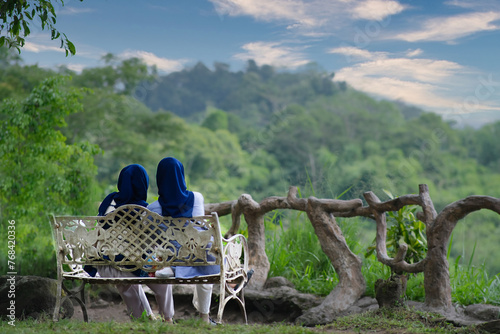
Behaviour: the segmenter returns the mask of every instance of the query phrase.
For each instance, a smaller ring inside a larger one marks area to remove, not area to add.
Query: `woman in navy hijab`
[[[147,191],[149,184],[149,177],[145,169],[140,165],[134,163],[123,168],[120,172],[117,185],[118,192],[113,192],[107,195],[100,205],[98,211],[98,216],[103,216],[108,213],[123,205],[130,204],[134,204],[147,207],[148,203],[146,202],[147,196]],[[97,269],[92,266],[85,266],[84,270],[94,277],[97,273]],[[141,269],[133,272],[137,276],[141,276]],[[109,225],[106,223],[103,227],[104,229],[108,229]],[[123,255],[120,255],[123,259]]]
[[[102,202],[98,211],[99,216],[103,216],[112,209],[128,204],[134,204],[147,207],[147,192],[149,184],[149,178],[145,168],[138,164],[131,164],[122,169],[119,175],[117,187],[119,192],[110,193]]]
[[[205,214],[204,207],[204,199],[201,193],[187,190],[184,173],[184,167],[180,161],[172,157],[168,157],[161,160],[158,165],[156,178],[159,196],[158,200],[152,203],[148,207],[150,210],[163,216],[176,217],[191,217],[202,216]],[[197,284],[193,299],[193,303],[195,307],[200,313],[201,318],[208,323],[213,323],[209,316],[212,290],[213,284]],[[199,276],[211,275],[220,273],[220,265],[205,266],[194,267],[180,266],[174,267],[176,278],[191,278]],[[157,277],[167,277],[173,275],[172,269],[167,267],[155,273]]]
[[[132,164],[123,168],[119,175],[117,187],[118,191],[109,194],[103,201],[98,210],[99,216],[103,216],[108,213],[123,205],[130,204],[134,204],[147,207],[147,194],[149,183],[149,178],[147,172],[141,165],[136,164]],[[130,285],[126,284],[118,284],[117,288],[128,309],[129,314],[134,318],[140,318],[145,310],[147,315],[154,318],[152,310],[141,284]],[[172,290],[171,285],[161,284],[147,284],[154,291],[156,300],[159,307],[159,312],[165,321],[171,322],[174,312]],[[119,277],[138,276],[141,271],[129,272],[121,271],[110,266],[100,266],[98,272],[101,277]],[[103,226],[104,230],[110,226]]]

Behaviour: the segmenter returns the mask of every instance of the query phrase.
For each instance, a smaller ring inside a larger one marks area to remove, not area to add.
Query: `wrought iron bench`
[[[248,279],[248,251],[246,239],[243,235],[239,234],[227,239],[222,237],[217,214],[190,218],[179,218],[163,217],[143,207],[135,205],[127,205],[120,207],[104,216],[53,216],[51,224],[56,245],[57,271],[58,278],[56,304],[53,316],[53,321],[58,321],[61,305],[65,298],[71,298],[77,301],[82,309],[84,321],[89,321],[85,301],[85,284],[141,284],[148,283],[181,284],[219,284],[219,303],[217,321],[221,323],[225,305],[232,299],[236,299],[247,323],[243,288]],[[91,277],[82,269],[86,264],[94,267],[110,265],[122,271],[133,271],[140,269],[146,272],[153,272],[167,266],[195,266],[220,265],[220,274],[187,279],[175,278],[141,277],[136,276],[119,278]],[[76,287],[69,288],[63,283],[68,280],[78,283]]]

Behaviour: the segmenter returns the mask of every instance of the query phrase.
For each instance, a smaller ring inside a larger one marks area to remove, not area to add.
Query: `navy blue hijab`
[[[187,190],[184,174],[184,167],[180,161],[172,157],[169,157],[162,159],[158,165],[156,177],[159,197],[158,200],[161,206],[163,216],[178,217],[191,217],[194,203],[194,196],[193,192]]]
[[[122,169],[119,175],[117,187],[118,187],[118,192],[110,193],[102,202],[98,211],[100,216],[104,215],[107,209],[113,200],[115,201],[117,207],[127,204],[136,204],[142,206],[147,207],[148,203],[146,202],[147,198],[147,192],[149,184],[149,178],[145,168],[138,164],[131,164]]]

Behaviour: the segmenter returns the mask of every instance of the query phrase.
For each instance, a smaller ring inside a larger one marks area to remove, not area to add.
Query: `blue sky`
[[[200,61],[212,69],[214,62],[228,63],[233,71],[244,69],[247,59],[254,59],[259,65],[268,64],[293,71],[313,61],[324,71],[336,73],[334,79],[345,81],[351,86],[378,98],[401,101],[440,114],[445,119],[454,121],[459,125],[478,125],[500,119],[500,0],[251,0],[83,0],[64,0],[64,6],[56,3],[57,27],[76,45],[77,55],[66,57],[58,41],[51,41],[48,33],[34,26],[21,55],[26,63],[51,68],[62,64],[76,71],[103,65],[101,59],[107,52],[123,58],[140,57],[149,65],[156,65],[162,75],[191,66]]]

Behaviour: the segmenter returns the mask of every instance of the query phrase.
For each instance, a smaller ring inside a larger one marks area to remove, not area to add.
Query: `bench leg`
[[[81,280],[81,284],[71,289],[65,288],[67,287],[63,284],[62,283],[62,287],[67,294],[60,303],[59,308],[63,301],[67,299],[72,299],[76,300],[79,304],[82,310],[83,317],[85,322],[89,322],[89,320],[86,306],[85,301],[85,282]],[[74,284],[74,282],[71,283]]]
[[[59,320],[59,313],[61,305],[62,289],[62,280],[58,280],[57,282],[56,297],[55,307],[53,315],[53,320],[54,322],[58,322]]]
[[[240,309],[244,316],[245,324],[248,324],[248,321],[247,316],[245,303],[244,296],[244,290],[242,289],[240,293],[240,295],[238,299],[238,303],[240,307]]]
[[[217,317],[217,322],[221,324],[224,310],[226,302],[225,293],[225,283],[221,283],[220,286],[219,301],[219,305]]]
[[[238,303],[240,310],[243,314],[246,325],[248,322],[245,304],[244,297],[244,292],[241,287],[239,292],[235,293],[235,291],[227,291],[227,298],[226,295],[226,289],[233,289],[230,287],[226,287],[225,284],[221,284],[219,299],[219,308],[217,320],[220,323],[222,323],[222,319],[225,306],[231,299],[235,299]]]

